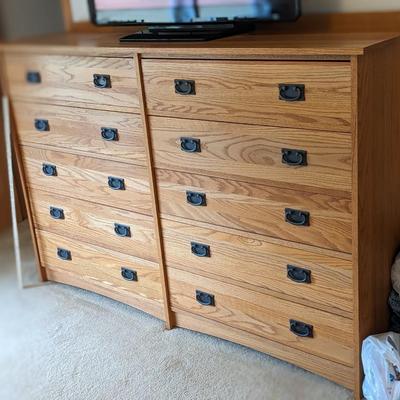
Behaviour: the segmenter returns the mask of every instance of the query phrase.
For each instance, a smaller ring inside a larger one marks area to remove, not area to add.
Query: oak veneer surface
[[[52,101],[64,104],[68,102],[74,103],[88,107],[112,109],[126,111],[139,112],[137,93],[137,81],[135,69],[132,60],[120,58],[84,57],[65,56],[27,55],[7,55],[6,60],[6,71],[8,78],[9,91],[13,99],[22,98],[29,98],[35,101]],[[111,76],[111,88],[99,89],[94,86],[93,79],[93,74],[102,74]],[[41,84],[33,84],[26,81],[27,72],[36,72],[40,70]]]
[[[224,226],[280,238],[297,242],[315,245],[321,247],[350,253],[352,248],[352,229],[351,200],[346,198],[337,198],[327,195],[315,193],[308,193],[224,179],[166,170],[157,170],[157,180],[160,197],[160,209],[162,216],[182,217],[192,221],[206,222],[220,226]],[[295,226],[285,221],[285,212],[286,208],[308,212],[310,216],[309,226]],[[187,191],[205,194],[207,204],[198,208],[187,202]]]
[[[321,62],[289,62],[199,61],[195,63],[184,60],[143,60],[143,68],[148,114],[195,119],[201,119],[289,127],[296,127],[349,132],[351,128],[351,71],[349,63]],[[279,99],[279,84],[297,83],[301,82],[306,86],[305,100],[298,102],[284,102]],[[177,94],[173,83],[175,79],[195,80],[195,95],[184,96]]]
[[[71,239],[51,233],[43,231],[37,231],[38,241],[41,257],[41,261],[44,267],[51,270],[64,272],[75,275],[77,279],[80,278],[100,287],[123,295],[129,297],[133,297],[142,302],[146,311],[146,303],[148,303],[150,308],[162,309],[160,277],[158,264],[106,249],[96,246],[85,244],[75,239]],[[127,268],[136,271],[138,278],[137,282],[128,282],[121,277],[121,268]],[[60,247],[71,252],[71,259],[67,261],[61,260],[57,256],[57,251]]]
[[[176,322],[178,326],[215,336],[250,347],[259,351],[264,352],[280,359],[282,359],[323,376],[340,384],[352,390],[354,389],[354,379],[353,368],[332,361],[328,359],[316,356],[308,352],[291,347],[289,352],[287,346],[274,340],[270,340],[264,336],[260,336],[231,326],[227,329],[226,325],[214,320],[207,318],[179,309],[175,309]]]
[[[146,166],[146,155],[144,145],[142,121],[140,115],[102,111],[72,107],[67,107],[21,102],[14,102],[13,107],[16,118],[18,140],[21,144],[41,148],[53,148],[60,151],[103,158],[109,160]],[[111,128],[117,130],[118,140],[114,141],[106,141],[101,137],[102,128]],[[35,128],[35,122],[38,118],[49,122],[49,131],[39,132]]]
[[[288,345],[288,346],[304,350],[321,357],[350,366],[353,366],[353,321],[349,319],[302,306],[294,303],[256,292],[189,273],[185,271],[170,268],[168,272],[172,306],[222,322],[229,326],[253,333]],[[288,328],[290,319],[301,320],[314,326],[314,338],[299,338],[292,334]],[[205,307],[198,304],[193,294],[199,289],[215,295],[215,307]]]
[[[33,216],[36,228],[61,235],[67,235],[75,239],[147,260],[157,262],[155,237],[152,217],[85,201],[83,201],[49,192],[44,192],[33,189],[31,193]],[[130,237],[119,237],[115,232],[115,224],[120,224],[130,229]],[[50,212],[51,206],[63,210],[63,219],[56,220],[51,217]]]
[[[271,57],[275,58],[298,57],[343,57],[349,60],[351,56],[363,55],[366,50],[384,45],[390,40],[397,37],[397,33],[330,33],[292,34],[250,33],[206,43],[139,43],[128,44],[119,42],[121,32],[101,33],[65,33],[48,35],[1,44],[1,49],[10,53],[41,54],[39,53],[69,55],[83,55],[105,57],[130,57],[138,53],[145,57],[160,58],[180,57],[191,58],[212,58],[216,57],[229,58],[256,58]]]
[[[355,96],[354,101],[355,122],[354,137],[354,164],[353,168],[355,224],[353,256],[356,285],[355,321],[357,336],[363,338],[372,333],[387,331],[390,317],[386,298],[391,288],[391,265],[399,249],[400,237],[400,180],[398,164],[398,151],[400,144],[400,118],[398,93],[400,89],[400,78],[398,72],[400,68],[400,44],[397,40],[392,46],[376,49],[354,63]],[[361,342],[358,342],[356,352],[360,355]],[[372,91],[375,96],[368,96]],[[357,364],[361,368],[361,363]]]
[[[83,156],[79,156],[50,150],[45,150],[23,146],[22,152],[25,163],[27,182],[30,187],[63,195],[67,194],[72,197],[135,212],[152,215],[151,199],[148,174],[147,169],[139,166],[132,166],[110,161]],[[108,185],[109,176],[125,180],[125,190],[112,190]],[[42,169],[44,163],[56,166],[57,170],[57,176],[44,176]]]
[[[351,262],[330,256],[269,242],[267,238],[263,240],[225,232],[220,230],[190,225],[164,219],[162,223],[166,261],[169,266],[209,277],[218,276],[220,280],[255,290],[280,296],[311,306],[352,318],[353,312],[353,291],[352,278],[353,272]],[[288,279],[287,272],[288,265],[310,270],[311,280],[310,284],[299,284]],[[191,251],[192,242],[210,246],[210,257],[197,257]]]
[[[400,118],[397,94],[400,90],[400,41],[395,34],[277,34],[253,33],[207,43],[119,44],[118,33],[63,34],[0,45],[8,72],[5,88],[13,103],[18,131],[14,137],[20,166],[26,181],[25,193],[30,216],[35,221],[42,277],[98,292],[166,319],[167,326],[180,326],[225,338],[270,354],[327,377],[353,390],[356,398],[361,398],[360,344],[366,336],[388,330],[387,298],[390,288],[390,265],[400,241],[399,187],[400,173],[397,164]],[[278,98],[280,84],[305,84],[305,101],[285,103]],[[283,148],[307,151],[307,166],[295,167],[281,164]],[[284,220],[285,207],[310,212],[310,226],[290,226]],[[182,97],[174,91],[174,79],[195,80],[196,95]],[[287,274],[288,265],[311,271],[310,283],[294,283]],[[290,318],[313,326],[313,337],[296,337],[289,325]],[[185,154],[180,147],[181,137],[200,138],[201,153]],[[108,90],[94,90],[93,74],[109,74],[114,85]],[[111,230],[113,221],[132,226],[132,238],[116,238]],[[120,140],[114,143],[101,141],[99,129],[104,126],[118,129]],[[187,190],[205,193],[207,206],[195,207],[187,202]],[[27,70],[41,71],[44,83],[34,87],[24,82]],[[48,208],[52,203],[65,208],[65,221],[49,220]],[[36,117],[50,120],[50,132],[35,132],[32,122]],[[107,185],[109,176],[125,179],[125,191],[112,191]],[[121,266],[138,270],[138,282],[128,282],[121,277]],[[215,306],[196,300],[196,289],[214,295]],[[194,255],[191,242],[210,246],[207,258]],[[43,162],[57,165],[57,176],[47,177],[42,174]],[[72,260],[64,261],[56,257],[59,246],[71,250]]]
[[[326,190],[332,192],[350,192],[352,181],[351,135],[332,132],[275,127],[267,127],[239,124],[169,118],[151,117],[150,122],[153,139],[153,149],[156,167],[160,169],[178,170],[182,172],[191,171],[195,173],[255,182],[292,187],[297,186],[304,190]],[[282,149],[293,149],[307,151],[307,165],[291,167],[282,163]],[[181,148],[181,137],[189,137],[200,140],[201,151],[197,153],[184,153]]]

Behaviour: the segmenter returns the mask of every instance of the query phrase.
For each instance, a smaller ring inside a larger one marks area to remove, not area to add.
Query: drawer
[[[36,228],[73,238],[119,252],[156,262],[158,261],[153,218],[148,216],[80,200],[33,189],[30,193],[33,212],[33,217]]]
[[[336,198],[328,195],[302,192],[293,190],[282,189],[230,180],[164,170],[157,170],[160,208],[163,217],[180,217],[192,221],[198,221],[231,228],[257,233],[282,239],[350,253],[352,249],[352,233],[351,200],[343,198]],[[303,222],[305,226],[299,225]]]
[[[345,365],[352,366],[354,362],[353,337],[353,320],[304,306],[229,284],[220,282],[184,271],[168,268],[170,297],[173,310],[184,310],[207,318],[226,325],[226,329],[235,328],[261,336],[286,345]]]
[[[230,61],[142,60],[148,112],[152,115],[165,116],[277,126],[297,127],[332,131],[351,132],[351,67],[349,62],[328,62]],[[292,100],[299,97],[299,101],[284,101],[283,96]]]
[[[167,220],[162,220],[164,250],[167,266],[176,268],[254,290],[283,297],[298,303],[311,306],[352,318],[354,301],[352,279],[353,270],[351,261],[334,257],[316,252],[307,251],[293,247],[289,247],[268,241],[224,232],[219,230],[204,228]]]
[[[272,340],[269,340],[264,337],[241,330],[226,326],[213,320],[203,317],[181,310],[177,310],[174,314],[174,319],[176,322],[176,326],[194,331],[221,338],[253,349],[267,354],[272,357],[280,359],[317,374],[348,388],[353,391],[356,379],[353,367],[348,366],[334,362],[325,358],[319,357],[304,351],[298,350]],[[255,397],[249,394],[250,398]]]
[[[160,273],[158,264],[143,260],[99,247],[86,244],[76,240],[70,239],[44,231],[36,231],[42,266],[50,270],[61,271],[72,275],[81,280],[124,296],[127,301],[133,297],[149,303],[158,308],[162,307],[162,293]],[[60,249],[68,253],[69,259],[63,260],[59,256]]]
[[[30,55],[7,54],[5,58],[6,72],[8,78],[10,94],[14,98],[25,98],[38,101],[53,102],[58,104],[75,103],[81,106],[88,107],[139,112],[139,105],[137,79],[133,58],[108,58],[98,57]],[[104,83],[104,87],[95,87],[95,75],[105,78],[96,80],[97,84]]]
[[[148,173],[147,168],[71,154],[22,146],[22,156],[24,163],[27,183],[31,188],[50,192],[55,194],[64,195],[108,206],[145,214],[152,215],[152,205]],[[44,164],[56,168],[55,176],[46,176],[43,171]],[[124,190],[113,190],[108,184],[119,187]]]
[[[351,178],[352,165],[351,150],[351,136],[347,134],[287,128],[276,128],[250,125],[156,117],[150,119],[151,126],[153,150],[156,167],[215,176],[269,184],[277,186],[292,185],[314,189],[321,189],[350,192],[352,183]]]
[[[29,145],[44,148],[54,147],[71,153],[92,155],[96,157],[136,164],[145,166],[147,161],[144,143],[144,135],[141,117],[135,114],[108,112],[86,109],[19,102],[14,102],[13,107],[16,118],[17,131],[19,142],[24,145]]]

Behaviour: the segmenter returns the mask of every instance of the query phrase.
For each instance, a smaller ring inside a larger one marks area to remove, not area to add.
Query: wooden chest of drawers
[[[353,390],[357,399],[361,394],[360,345],[366,336],[388,330],[387,298],[390,288],[390,264],[400,242],[400,175],[396,151],[400,144],[400,101],[396,98],[400,88],[400,40],[390,36],[365,37],[348,35],[260,38],[253,43],[250,36],[238,42],[226,40],[204,45],[146,46],[135,48],[108,42],[116,38],[101,34],[81,42],[82,36],[68,37],[68,45],[46,45],[8,45],[3,47],[2,73],[12,104],[15,122],[15,147],[35,241],[41,277],[88,289],[141,309],[165,320],[168,328],[179,326],[218,336],[270,354],[324,376]]]
[[[163,287],[164,278],[160,267],[152,182],[142,117],[140,113],[137,72],[133,58],[98,57],[67,55],[25,55],[17,54],[6,54],[4,65],[14,113],[20,166],[27,193],[27,198],[40,266],[42,278],[81,287],[124,302],[165,320]]]

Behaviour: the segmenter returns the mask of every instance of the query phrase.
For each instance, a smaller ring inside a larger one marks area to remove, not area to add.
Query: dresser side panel
[[[389,314],[388,299],[391,287],[391,266],[400,242],[400,173],[398,151],[400,147],[400,99],[398,95],[400,91],[400,39],[394,39],[382,47],[369,50],[366,54],[353,60],[354,81],[354,133],[353,150],[354,154],[353,169],[353,206],[354,230],[353,253],[355,272],[355,346],[356,356],[360,357],[362,340],[370,335],[384,332],[389,329]],[[361,361],[359,361],[360,368],[356,372],[362,380]]]

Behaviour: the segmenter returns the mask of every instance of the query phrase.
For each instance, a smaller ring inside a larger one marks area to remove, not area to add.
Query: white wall
[[[305,13],[316,12],[346,12],[371,11],[400,10],[400,0],[303,0],[304,10]],[[89,14],[86,0],[71,0],[72,4],[73,14],[75,21],[85,21],[89,19]],[[145,2],[150,0],[142,0]]]
[[[5,39],[13,39],[26,36],[55,32],[59,31],[63,31],[63,20],[59,0],[0,0],[0,38]],[[81,0],[80,3],[86,5],[85,1]]]

